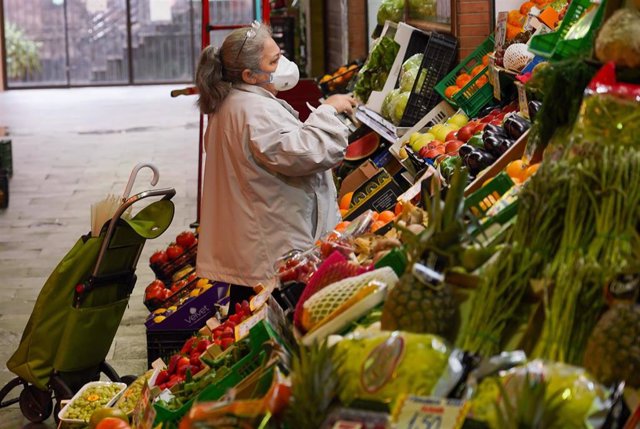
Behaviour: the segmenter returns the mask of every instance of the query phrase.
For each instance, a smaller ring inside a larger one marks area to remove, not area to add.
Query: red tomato
[[[171,287],[171,292],[174,293],[180,290],[185,286],[187,285],[187,281],[185,280],[181,280],[174,282]]]
[[[94,429],[131,429],[128,423],[119,418],[112,417],[108,417],[101,420]]]
[[[170,260],[174,260],[180,256],[184,253],[184,248],[178,245],[171,245],[167,248],[166,253],[167,255]]]
[[[194,244],[196,243],[196,237],[194,233],[190,231],[185,231],[181,233],[176,237],[176,243],[183,248],[186,249],[190,247]]]
[[[163,282],[159,280],[155,280],[146,287],[145,292],[145,301],[157,300],[161,301],[164,300],[164,292],[169,290],[165,287]]]
[[[150,258],[150,264],[155,265],[160,265],[164,264],[168,261],[168,257],[165,251],[161,250],[159,250],[152,254]]]
[[[456,140],[457,136],[457,131],[451,131],[446,135],[445,142],[450,142],[448,141]]]

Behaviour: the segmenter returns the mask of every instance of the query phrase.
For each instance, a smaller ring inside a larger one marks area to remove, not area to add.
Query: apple
[[[180,256],[184,253],[184,249],[183,247],[176,244],[173,244],[167,247],[166,253],[169,260],[174,260]]]
[[[476,124],[470,123],[469,124],[463,127],[458,131],[456,135],[458,140],[460,140],[466,143],[473,135],[475,130]]]
[[[446,143],[445,150],[446,153],[455,153],[458,151],[459,147],[463,145],[464,143],[463,141],[457,140],[453,140]]]
[[[458,139],[457,138],[457,132],[459,131],[451,131],[446,135],[445,142],[446,142]]]
[[[489,123],[493,125],[500,126],[502,125],[502,120],[498,118],[496,118],[489,122]]]
[[[418,152],[430,142],[435,139],[434,135],[429,133],[422,134],[418,133],[413,133],[415,134],[419,134],[419,136],[414,139],[412,143],[410,143],[410,145],[414,152]],[[412,137],[413,139],[413,134]]]
[[[168,261],[168,257],[165,251],[161,250],[159,250],[152,254],[150,258],[150,264],[154,265],[157,264],[159,265],[164,264]]]
[[[475,126],[473,135],[479,132],[483,131],[487,124],[488,123],[479,123],[479,124]]]
[[[467,117],[464,113],[456,113],[447,120],[448,125],[449,124],[453,124],[459,127],[460,128],[465,126],[468,122],[469,121]]]
[[[186,249],[190,247],[194,244],[196,243],[196,237],[194,233],[190,231],[184,231],[179,234],[176,238],[176,243],[183,248]]]

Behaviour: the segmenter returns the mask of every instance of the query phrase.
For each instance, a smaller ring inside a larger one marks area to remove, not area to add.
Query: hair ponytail
[[[199,97],[197,103],[200,110],[203,114],[207,114],[214,113],[228,94],[231,88],[231,82],[224,80],[223,65],[220,55],[220,51],[212,46],[208,46],[202,51],[196,71],[196,83],[199,93]]]

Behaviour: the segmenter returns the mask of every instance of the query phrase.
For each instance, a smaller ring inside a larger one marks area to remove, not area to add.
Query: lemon
[[[166,312],[168,310],[165,308],[159,308],[153,311],[154,316],[155,315],[160,315]]]
[[[197,281],[196,286],[197,287],[202,287],[210,283],[209,279],[203,278],[201,278]]]
[[[196,288],[190,292],[189,296],[192,297],[196,297],[201,293],[201,289],[197,288]]]
[[[167,307],[167,311],[174,312],[177,310],[177,306],[172,306],[168,308]]]
[[[160,323],[166,319],[166,317],[164,316],[156,316],[156,318],[155,316],[153,320],[154,322],[155,323]]]
[[[462,113],[456,113],[447,120],[447,123],[455,125],[459,128],[458,129],[468,124],[468,119],[466,115]]]

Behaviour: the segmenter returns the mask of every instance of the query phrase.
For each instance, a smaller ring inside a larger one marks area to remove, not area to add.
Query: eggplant
[[[506,137],[507,137],[507,134],[505,129],[501,126],[499,126],[491,124],[487,124],[484,128],[484,134],[488,133],[496,135],[502,135]]]
[[[474,149],[464,160],[465,164],[469,169],[471,174],[475,176],[480,172],[492,164],[496,159],[496,157],[489,153],[480,149]]]
[[[531,119],[531,121],[534,121],[536,116],[542,105],[542,102],[535,100],[533,100],[528,102],[528,106],[529,116]]]
[[[496,135],[492,134],[486,134],[483,136],[484,148],[485,150],[495,156],[500,156],[501,154],[499,150],[500,145],[507,137],[502,138]]]
[[[458,153],[463,162],[467,155],[469,155],[474,149],[475,148],[470,145],[466,144],[464,144],[458,149]]]
[[[505,153],[515,142],[510,139],[506,138],[502,140],[501,140],[498,146],[498,153],[501,155]]]
[[[504,127],[508,136],[509,137],[515,140],[519,138],[529,129],[531,125],[529,122],[517,115],[511,115],[506,119],[504,123]]]

